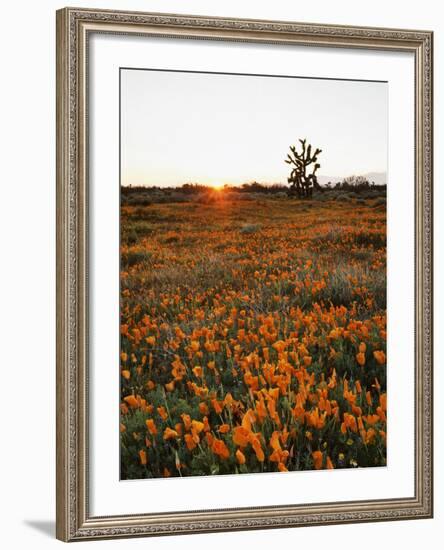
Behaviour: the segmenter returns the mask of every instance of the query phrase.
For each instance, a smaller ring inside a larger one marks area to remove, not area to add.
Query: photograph
[[[388,171],[388,82],[378,81],[120,67],[120,83],[120,375],[120,480],[387,467],[387,346],[387,192],[392,184]]]
[[[315,15],[295,22],[291,10],[285,19],[217,13],[207,14],[67,7],[56,12],[56,462],[56,536],[60,541],[75,541],[310,527],[385,522],[433,517],[433,32],[415,18],[398,21],[399,9],[368,24],[330,7],[320,23]]]

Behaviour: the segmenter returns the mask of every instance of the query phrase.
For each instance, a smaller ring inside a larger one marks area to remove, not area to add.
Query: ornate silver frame
[[[57,12],[57,487],[57,538],[67,541],[101,538],[177,534],[406,519],[431,518],[433,513],[432,468],[432,114],[432,32],[426,31],[340,26],[271,21],[241,20],[222,18],[65,8]],[[88,34],[94,32],[104,32],[209,39],[406,51],[415,55],[416,178],[415,201],[416,273],[415,434],[415,496],[410,498],[191,512],[147,514],[131,516],[91,517],[88,510],[87,434],[88,430],[87,389],[87,287],[86,257],[88,243],[87,218],[87,141],[86,50]]]

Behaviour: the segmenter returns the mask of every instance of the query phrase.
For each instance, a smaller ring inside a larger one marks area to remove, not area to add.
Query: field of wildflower
[[[121,400],[120,405],[121,479],[247,473],[382,466],[386,465],[386,205],[374,199],[315,201],[268,197],[237,198],[215,191],[210,200],[121,205],[121,345],[120,358]]]

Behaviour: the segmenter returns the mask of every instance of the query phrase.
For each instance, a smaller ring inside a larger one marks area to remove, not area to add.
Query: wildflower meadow
[[[367,193],[365,197],[325,193],[320,201],[316,197],[300,200],[281,194],[236,193],[217,188],[190,198],[182,195],[121,202],[120,407],[121,479],[131,479],[386,466],[387,401],[386,384],[386,200]]]

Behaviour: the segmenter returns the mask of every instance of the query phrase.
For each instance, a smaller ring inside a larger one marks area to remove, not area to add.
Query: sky
[[[286,183],[292,168],[284,162],[290,145],[299,144],[298,138],[306,138],[313,147],[323,149],[317,160],[322,165],[316,174],[336,178],[375,172],[387,172],[388,111],[388,83],[242,75],[211,74],[131,69],[121,69],[121,185],[179,186],[185,183],[198,183],[218,186],[226,184],[235,185],[253,181],[264,183]]]

